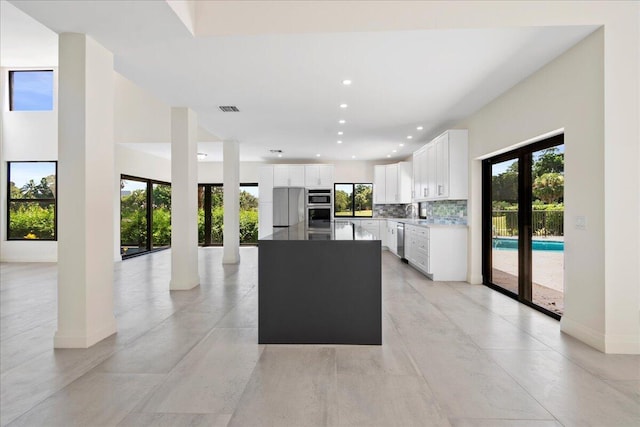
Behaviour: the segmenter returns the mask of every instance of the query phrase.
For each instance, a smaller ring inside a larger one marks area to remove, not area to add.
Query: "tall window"
[[[564,216],[564,155],[563,134],[541,141],[483,161],[483,279],[485,284],[557,318],[563,314]]]
[[[369,183],[342,183],[334,185],[334,217],[372,217],[373,195],[373,184]]]
[[[223,184],[199,184],[198,189],[198,228],[199,244],[205,246],[219,246],[223,244],[224,215],[223,196]],[[240,244],[250,245],[258,243],[258,184],[241,184],[239,196],[240,210],[239,226]]]
[[[57,161],[47,162],[8,162],[8,233],[8,240],[57,240],[56,225],[56,189]]]
[[[121,253],[124,258],[150,251],[169,247],[171,242],[171,184],[146,179],[122,175],[121,180]]]
[[[22,70],[20,71],[9,71],[9,102],[11,111],[48,111],[53,110],[53,70]]]

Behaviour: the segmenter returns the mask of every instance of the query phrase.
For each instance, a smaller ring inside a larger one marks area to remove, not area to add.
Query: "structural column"
[[[171,223],[172,227],[171,240],[171,266],[172,264],[170,290],[186,290],[191,289],[199,285],[198,263],[197,183],[197,118],[195,113],[187,108],[172,108],[171,123],[172,146],[171,151],[172,201]]]
[[[54,339],[55,348],[86,348],[116,332],[113,297],[113,253],[114,231],[113,215],[114,209],[113,184],[115,177],[114,152],[114,75],[112,54],[85,34],[64,33],[59,36],[58,166],[58,327]]]
[[[234,264],[240,262],[239,249],[239,214],[240,210],[239,201],[239,145],[237,141],[223,141],[223,178],[224,186],[223,201],[224,207],[223,264]]]

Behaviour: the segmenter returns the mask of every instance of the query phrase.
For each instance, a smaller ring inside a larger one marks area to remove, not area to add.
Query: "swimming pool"
[[[532,242],[532,250],[546,251],[563,252],[564,250],[564,241],[535,240],[535,238]],[[518,242],[518,238],[493,238],[493,249],[500,250],[517,250]]]

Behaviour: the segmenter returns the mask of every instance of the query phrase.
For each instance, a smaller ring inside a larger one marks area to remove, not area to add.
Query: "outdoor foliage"
[[[538,157],[533,159],[532,169],[533,187],[532,220],[533,232],[534,236],[547,236],[551,235],[560,236],[564,234],[563,224],[564,206],[563,200],[564,188],[564,156],[555,146],[543,151]],[[518,234],[518,162],[516,161],[500,174],[492,177],[492,205],[493,215],[492,222],[494,235],[513,236]]]
[[[253,243],[257,243],[258,239],[258,199],[247,191],[240,191],[239,197],[240,201],[240,206],[239,231],[241,244]],[[222,244],[224,235],[224,222],[223,191],[222,187],[212,187],[211,238],[213,244]],[[198,235],[200,243],[204,243],[205,228],[204,213],[204,188],[200,187],[199,197],[198,224]]]
[[[55,211],[53,203],[46,203],[30,202],[28,203],[13,203],[10,205],[9,226],[10,233],[9,238],[16,239],[42,239],[53,240],[55,237]]]
[[[55,175],[50,175],[42,178],[37,184],[34,180],[29,180],[23,187],[17,187],[14,182],[9,182],[9,239],[36,239],[55,240],[55,202],[46,200],[55,200]]]

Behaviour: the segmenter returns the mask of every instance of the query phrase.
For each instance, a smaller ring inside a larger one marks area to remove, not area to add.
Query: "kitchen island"
[[[259,240],[258,246],[259,254],[259,344],[360,344],[381,345],[382,324],[381,289],[381,241],[365,230],[348,222],[336,222],[324,230],[309,230],[302,224],[276,230],[273,234]]]

